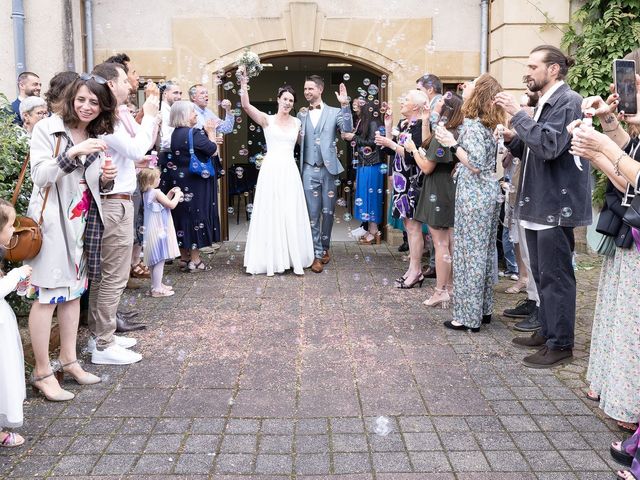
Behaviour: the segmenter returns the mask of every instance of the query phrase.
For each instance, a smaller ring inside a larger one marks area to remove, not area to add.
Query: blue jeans
[[[509,237],[509,230],[507,227],[503,227],[502,239],[502,243],[505,262],[507,272],[513,272],[519,275],[519,271],[515,255],[514,245],[513,244]]]

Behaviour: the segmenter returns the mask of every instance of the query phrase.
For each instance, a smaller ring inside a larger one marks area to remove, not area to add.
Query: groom
[[[336,139],[339,132],[353,132],[353,121],[345,85],[341,83],[336,96],[341,106],[341,110],[324,104],[321,97],[324,89],[324,79],[317,75],[307,77],[304,86],[304,95],[309,104],[308,112],[299,112],[298,117],[302,122],[300,164],[307,206],[310,219],[315,255],[311,270],[316,273],[322,273],[324,264],[330,261],[329,249],[336,201],[336,181],[339,175],[344,169],[337,157]]]

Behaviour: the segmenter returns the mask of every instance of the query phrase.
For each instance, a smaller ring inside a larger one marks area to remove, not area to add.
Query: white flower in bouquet
[[[238,59],[236,64],[239,68],[238,72],[239,76],[242,69],[239,67],[243,67],[244,71],[249,78],[258,76],[263,69],[263,65],[260,63],[260,59],[258,55],[247,48]]]

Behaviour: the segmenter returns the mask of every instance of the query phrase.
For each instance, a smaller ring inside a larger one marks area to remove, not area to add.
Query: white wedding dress
[[[303,275],[303,268],[309,267],[314,259],[313,243],[309,218],[300,174],[293,154],[300,128],[300,121],[294,117],[295,127],[282,127],[276,124],[274,115],[267,115],[267,125],[264,129],[267,146],[267,151],[260,168],[245,251],[244,264],[247,273],[273,275],[292,268],[295,274]]]

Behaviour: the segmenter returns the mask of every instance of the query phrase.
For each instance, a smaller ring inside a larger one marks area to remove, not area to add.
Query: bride
[[[276,115],[268,115],[251,105],[248,93],[248,76],[241,75],[241,105],[252,120],[263,128],[267,144],[267,154],[262,162],[258,179],[244,257],[244,265],[248,274],[266,274],[272,277],[276,272],[280,274],[291,267],[296,275],[303,275],[303,268],[309,267],[314,259],[314,254],[310,223],[300,175],[294,157],[294,147],[298,138],[301,126],[300,120],[290,114],[296,98],[293,88],[288,85],[279,88],[277,97],[278,109]]]

